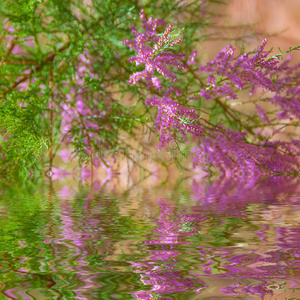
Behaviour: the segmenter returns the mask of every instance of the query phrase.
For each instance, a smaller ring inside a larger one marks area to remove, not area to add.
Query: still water
[[[75,190],[67,186],[57,190],[45,186],[1,187],[0,216],[0,299],[250,299],[300,299],[300,202],[299,183],[289,179],[272,178],[258,183],[219,179],[212,182],[196,181],[182,182],[173,187],[166,184],[149,188],[136,185],[121,191],[99,185],[92,188],[87,187]]]

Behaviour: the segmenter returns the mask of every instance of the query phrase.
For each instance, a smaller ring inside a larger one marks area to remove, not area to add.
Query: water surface
[[[0,299],[284,299],[300,299],[300,200],[297,182],[275,178],[258,183],[221,179],[208,183],[195,181],[174,186],[164,185],[149,189],[136,186],[118,192],[103,188],[84,188],[76,190],[66,187],[57,192],[46,186],[19,188],[6,186],[1,188],[0,217]]]

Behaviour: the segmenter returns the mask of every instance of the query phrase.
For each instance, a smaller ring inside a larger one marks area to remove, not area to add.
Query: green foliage
[[[21,22],[30,20],[34,15],[36,10],[40,4],[41,4],[42,0],[4,0],[0,2],[2,6],[1,9],[1,13],[5,16],[9,18],[11,20],[15,22]]]
[[[202,38],[202,30],[206,25],[208,20],[199,9],[202,1],[191,1],[187,4],[181,1],[167,0],[162,3],[158,0],[148,1],[117,0],[113,1],[93,0],[89,2],[82,0],[5,0],[1,2],[0,19],[8,18],[0,28],[0,145],[3,158],[0,162],[0,170],[6,176],[16,174],[23,178],[37,170],[42,171],[45,164],[53,161],[55,155],[61,146],[62,141],[66,141],[68,137],[63,135],[60,128],[62,120],[61,108],[66,104],[76,111],[76,100],[65,97],[72,92],[77,95],[80,89],[89,91],[83,98],[86,104],[104,112],[102,119],[97,114],[83,115],[78,119],[73,121],[69,135],[73,137],[70,143],[82,162],[92,160],[86,149],[86,140],[95,153],[114,150],[125,147],[119,136],[124,132],[135,139],[135,128],[154,119],[145,104],[145,90],[127,84],[129,76],[136,68],[127,62],[133,51],[121,44],[121,40],[132,39],[131,26],[139,24],[139,11],[144,8],[147,15],[167,20],[166,22],[175,24],[176,33],[184,29],[185,39],[181,47],[191,49],[196,41]],[[88,72],[84,73],[84,84],[78,87],[76,76],[80,62],[79,56],[88,52],[90,57],[95,76]],[[85,130],[83,125],[91,121],[101,130]],[[189,14],[190,18],[179,21],[176,14]],[[136,99],[133,103],[127,99]],[[189,83],[197,85],[196,81]]]
[[[2,173],[8,173],[12,171],[14,173],[27,178],[28,169],[36,168],[35,162],[41,151],[47,147],[47,140],[40,127],[38,121],[35,117],[40,111],[34,107],[29,107],[25,109],[17,105],[12,105],[9,103],[6,105],[0,105],[0,132],[4,132],[0,142],[0,147],[3,156],[0,164]]]

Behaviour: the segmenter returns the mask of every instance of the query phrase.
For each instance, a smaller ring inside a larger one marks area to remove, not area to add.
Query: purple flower
[[[181,68],[187,68],[185,64],[180,61],[185,57],[185,54],[176,54],[165,51],[169,49],[182,41],[182,39],[180,38],[173,39],[171,34],[172,32],[172,25],[169,26],[164,33],[160,37],[156,30],[158,23],[162,23],[160,20],[151,18],[147,19],[144,13],[144,10],[141,10],[140,17],[143,23],[143,32],[140,33],[132,26],[132,32],[135,37],[135,40],[125,40],[121,42],[130,48],[134,49],[137,55],[130,58],[129,61],[137,65],[144,64],[145,68],[143,71],[134,73],[130,77],[129,84],[136,84],[140,79],[145,79],[148,87],[149,88],[154,85],[157,89],[157,84],[153,83],[151,77],[153,77],[156,71],[165,77],[173,81],[177,81],[177,76],[166,67],[171,66]]]
[[[195,60],[197,53],[197,51],[195,50],[193,50],[191,55],[190,55],[188,60],[187,63],[189,65],[195,65]]]
[[[175,102],[169,97],[166,96],[161,99],[155,96],[147,100],[146,105],[149,106],[158,106],[158,112],[155,123],[156,127],[160,134],[160,143],[159,147],[164,147],[168,143],[174,139],[174,135],[176,136],[180,135],[185,136],[188,134],[195,136],[199,136],[203,134],[203,131],[200,124],[198,122],[199,118],[196,113],[196,110],[187,108]],[[177,132],[172,132],[175,130]]]
[[[194,167],[200,163],[212,164],[224,174],[245,177],[260,177],[269,174],[285,174],[289,172],[293,172],[299,165],[298,156],[300,153],[299,143],[295,140],[290,143],[277,141],[275,142],[270,141],[257,144],[252,143],[247,141],[247,132],[239,133],[229,129],[225,129],[219,126],[219,130],[212,130],[213,136],[201,137],[201,143],[195,155],[194,162]]]
[[[270,125],[270,121],[264,109],[257,105],[256,108],[257,111],[263,121],[268,125]]]

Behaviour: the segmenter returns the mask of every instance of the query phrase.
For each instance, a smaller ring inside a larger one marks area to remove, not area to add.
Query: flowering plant
[[[190,138],[197,137],[194,165],[204,163],[208,169],[213,166],[226,175],[251,176],[298,174],[299,164],[299,139],[292,138],[288,141],[283,141],[276,139],[275,135],[289,125],[297,127],[298,123],[300,102],[299,95],[299,77],[300,65],[290,65],[290,56],[281,63],[279,59],[285,54],[294,50],[298,50],[299,46],[290,49],[284,53],[270,56],[270,51],[265,50],[267,39],[263,40],[262,45],[254,52],[236,55],[235,50],[231,45],[220,51],[216,58],[205,65],[196,66],[196,57],[197,51],[193,50],[188,57],[184,54],[177,52],[175,48],[184,39],[169,26],[162,34],[157,31],[157,26],[163,22],[159,19],[147,18],[143,9],[140,14],[143,32],[139,32],[132,26],[132,33],[136,39],[123,41],[124,44],[133,49],[137,54],[128,60],[137,65],[144,64],[144,70],[131,74],[128,84],[136,84],[140,81],[144,81],[150,93],[146,95],[146,106],[154,106],[158,108],[155,124],[160,136],[160,148],[165,147],[172,140],[188,142]],[[249,100],[244,101],[240,95],[243,90],[249,91],[250,95],[256,95],[251,102],[255,104],[256,113],[251,115],[235,109],[233,104],[247,104]],[[184,84],[191,76],[196,83],[183,89]],[[275,109],[267,113],[261,105],[268,103]],[[271,130],[267,134],[263,129],[267,127]],[[262,97],[263,93],[269,97]],[[164,79],[164,84],[160,83]]]
[[[1,21],[0,36],[1,41],[0,54],[1,75],[0,82],[0,173],[24,177],[41,175],[45,171],[60,178],[69,172],[64,170],[71,160],[79,160],[72,166],[82,174],[85,166],[89,164],[92,168],[85,173],[93,174],[93,168],[101,165],[109,171],[110,158],[102,154],[131,148],[140,151],[150,146],[138,135],[143,127],[150,135],[159,134],[159,149],[175,143],[178,150],[194,145],[194,166],[203,165],[211,172],[215,169],[228,175],[253,176],[298,174],[299,164],[299,143],[296,130],[286,140],[278,140],[278,136],[288,125],[297,130],[299,114],[299,65],[291,65],[290,57],[281,62],[283,55],[300,48],[296,47],[272,56],[270,51],[266,51],[266,39],[256,51],[238,54],[233,46],[226,47],[210,62],[200,64],[197,50],[202,41],[209,38],[210,21],[213,16],[213,1],[167,1],[162,7],[158,0],[143,4],[125,0],[111,1],[91,0],[88,4],[78,0],[60,2],[55,0],[43,1],[31,0],[28,6],[23,0],[16,1],[6,0],[0,10]],[[250,103],[253,109],[249,112],[242,109]],[[251,94],[251,101],[245,95],[245,90]],[[62,160],[64,164],[63,170],[58,167]],[[152,108],[157,107],[156,117]]]

